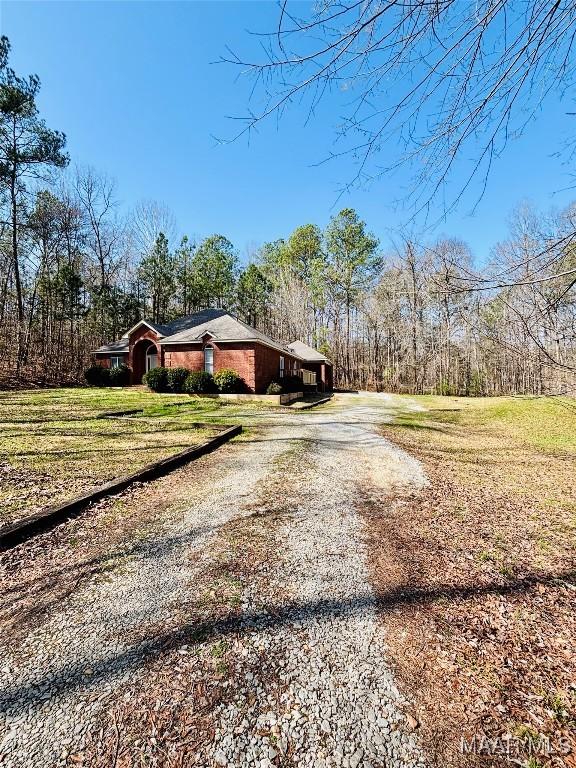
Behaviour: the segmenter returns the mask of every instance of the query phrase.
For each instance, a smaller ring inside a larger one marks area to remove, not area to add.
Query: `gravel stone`
[[[0,732],[0,764],[5,768],[56,768],[66,765],[67,754],[79,750],[82,736],[113,696],[118,685],[138,676],[141,663],[153,646],[154,628],[174,616],[180,603],[186,601],[188,584],[194,575],[189,558],[190,550],[206,547],[219,526],[236,516],[250,513],[249,499],[254,490],[272,469],[275,459],[288,447],[280,440],[269,444],[263,453],[258,442],[232,443],[170,475],[173,481],[191,476],[198,479],[198,490],[187,509],[174,514],[170,523],[150,540],[140,545],[137,556],[121,569],[107,573],[107,581],[97,579],[74,594],[49,621],[27,636],[19,647],[4,646],[0,638],[0,711],[6,718]],[[225,481],[203,487],[202,466],[210,462],[218,462]],[[146,626],[151,626],[150,639],[135,644],[131,636],[135,629],[145,635]],[[98,706],[87,706],[95,695]]]
[[[285,688],[278,700],[277,716],[290,753],[289,764],[297,766],[333,765],[345,768],[366,768],[372,764],[396,768],[423,768],[426,764],[415,735],[408,729],[403,712],[407,705],[396,687],[386,660],[386,641],[368,578],[361,520],[358,513],[359,492],[388,490],[400,486],[418,488],[427,482],[419,463],[381,437],[374,426],[386,420],[386,395],[369,395],[358,398],[337,396],[350,407],[332,407],[303,417],[293,435],[306,446],[284,469],[290,480],[283,503],[294,511],[276,536],[282,557],[257,587],[246,588],[243,603],[252,623],[264,598],[284,616],[280,622],[267,622],[263,613],[256,623],[260,631],[244,634],[242,658],[256,660],[249,674],[251,685],[240,689],[246,718],[251,725],[235,741],[238,768],[244,767],[251,736],[263,743],[257,727],[259,711],[249,695],[259,674],[259,686],[267,692],[274,684],[274,670]],[[219,710],[214,746],[219,746],[232,725],[225,705]],[[281,595],[289,589],[288,610]]]
[[[282,496],[272,496],[261,511],[291,510],[274,532],[282,560],[268,564],[245,590],[242,600],[246,631],[240,634],[236,657],[246,672],[230,703],[222,703],[213,714],[215,733],[205,765],[270,768],[278,764],[308,767],[368,768],[370,764],[392,768],[425,768],[417,734],[409,729],[403,713],[408,707],[396,687],[386,659],[386,639],[368,577],[359,507],[363,492],[388,491],[397,486],[419,487],[426,482],[419,463],[378,435],[376,426],[390,417],[387,395],[338,396],[327,408],[298,413],[278,412],[268,417],[263,439],[233,443],[171,475],[173,481],[193,475],[197,484],[186,509],[178,511],[152,539],[139,544],[122,568],[77,590],[52,616],[15,648],[0,641],[0,762],[3,768],[64,768],[70,754],[80,751],[86,733],[102,712],[112,706],[118,685],[143,675],[142,662],[154,649],[155,628],[165,622],[173,627],[196,572],[188,554],[199,549],[208,561],[210,542],[219,526],[236,517],[254,513],[254,502],[265,483],[282,478]],[[205,483],[202,470],[207,464],[218,466],[221,483]],[[278,724],[278,738],[271,729]]]

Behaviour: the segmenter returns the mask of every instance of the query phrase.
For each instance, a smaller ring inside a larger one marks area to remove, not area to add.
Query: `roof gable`
[[[127,332],[124,336],[129,336],[136,330],[143,325],[145,325],[156,333],[160,337],[170,336],[201,324],[210,320],[226,314],[225,310],[219,309],[207,309],[178,318],[168,323],[162,324],[156,323],[146,319],[142,319]]]
[[[156,323],[146,320],[142,319],[136,323],[133,327],[128,330],[125,336],[128,337],[142,326],[145,326],[156,333],[159,336],[164,336],[166,327]]]

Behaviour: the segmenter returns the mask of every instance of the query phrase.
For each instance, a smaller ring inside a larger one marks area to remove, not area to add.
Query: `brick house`
[[[239,320],[225,310],[206,309],[163,325],[144,320],[140,321],[118,341],[102,346],[94,352],[97,364],[107,367],[127,364],[132,372],[132,383],[139,384],[145,372],[157,366],[184,367],[192,371],[205,370],[212,373],[225,368],[233,368],[244,380],[250,393],[264,393],[271,381],[280,381],[284,376],[299,375],[305,383],[315,383],[320,391],[332,390],[332,365],[323,355],[299,341],[285,346]]]

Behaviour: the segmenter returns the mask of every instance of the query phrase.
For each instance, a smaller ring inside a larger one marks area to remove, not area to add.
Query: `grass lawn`
[[[505,398],[483,399],[425,396],[398,399],[398,422],[381,427],[385,436],[421,461],[431,484],[421,491],[401,493],[391,500],[386,516],[367,508],[372,574],[381,598],[400,594],[386,613],[390,649],[400,679],[416,703],[418,719],[437,764],[445,766],[502,766],[502,757],[462,755],[460,738],[510,736],[521,751],[517,765],[576,765],[576,661],[573,647],[576,625],[576,401],[565,398]],[[572,754],[554,762],[543,754],[527,756],[527,740],[549,737],[558,748],[561,737],[572,738]]]
[[[194,422],[226,423],[237,412],[239,407],[208,399],[195,399],[184,396],[151,393],[141,389],[68,389],[32,390],[0,393],[0,525],[29,515],[48,505],[62,501],[103,482],[128,473],[147,464],[205,440],[213,432],[208,428],[195,428]],[[103,413],[144,407],[143,415],[118,418],[97,418]],[[169,407],[174,403],[180,403],[179,407]]]
[[[510,397],[476,398],[428,396],[413,396],[409,397],[397,397],[398,401],[416,402],[422,410],[404,410],[400,417],[400,424],[417,428],[432,423],[482,429],[488,433],[499,434],[503,431],[512,435],[514,439],[546,452],[557,453],[565,452],[576,457],[576,399],[563,397]]]

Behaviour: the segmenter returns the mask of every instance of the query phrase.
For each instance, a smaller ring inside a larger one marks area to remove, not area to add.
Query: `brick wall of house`
[[[204,360],[203,349],[200,344],[188,345],[181,344],[172,346],[166,345],[162,345],[164,356],[164,363],[167,368],[184,367],[191,371],[203,370],[204,366]]]
[[[214,350],[213,358],[214,372],[226,368],[230,368],[236,371],[245,381],[249,392],[257,391],[255,387],[254,366],[254,345],[250,343],[236,343],[218,344],[214,342],[209,342]],[[164,358],[166,367],[184,367],[195,371],[204,369],[204,356],[203,345],[171,345],[166,344],[164,348]]]
[[[254,364],[255,354],[255,345],[251,343],[231,343],[218,346],[214,343],[214,370],[215,372],[224,368],[230,368],[236,370],[246,383],[249,392],[256,392],[255,381],[255,368]]]
[[[162,349],[158,343],[158,337],[156,333],[146,325],[142,325],[133,332],[129,338],[129,347],[128,364],[132,371],[132,383],[137,384],[141,383],[142,377],[145,371],[145,345],[137,343],[145,340],[152,341],[156,346],[158,357],[158,364],[163,365]]]
[[[159,348],[158,341],[158,335],[151,329],[147,327],[149,326],[142,325],[131,334],[129,338],[129,344],[130,354],[137,342],[144,339],[153,341]]]
[[[272,348],[257,344],[255,347],[255,391],[259,393],[263,393],[272,381],[279,381],[280,369],[280,357],[284,355],[285,363],[285,370],[286,374],[290,373],[291,369],[301,367],[301,363],[289,355]]]
[[[109,355],[95,355],[95,364],[107,368],[111,368],[111,361],[112,357],[121,357],[123,364],[128,365],[128,354],[116,352]]]

